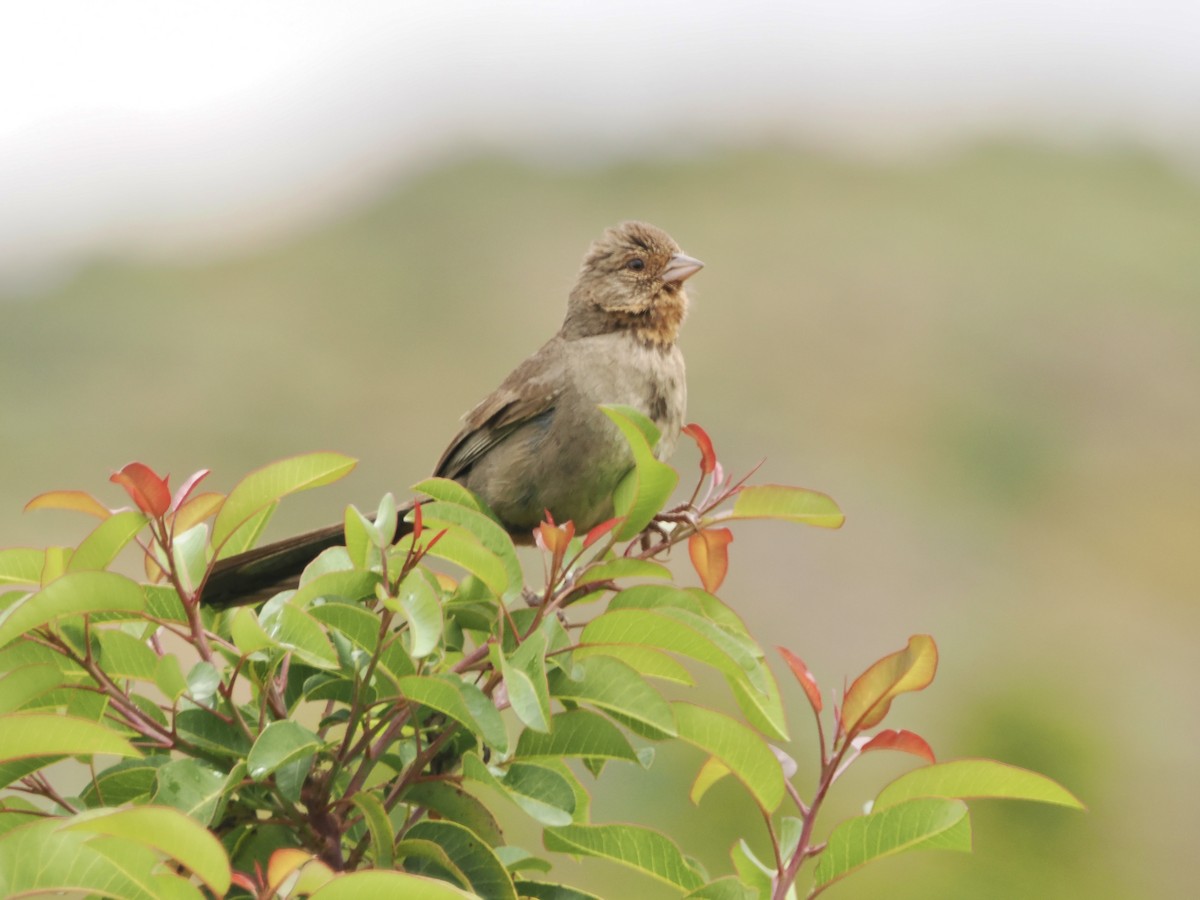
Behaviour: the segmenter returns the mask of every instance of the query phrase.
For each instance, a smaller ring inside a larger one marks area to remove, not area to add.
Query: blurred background
[[[897,703],[890,724],[920,731],[943,758],[984,755],[1035,768],[1062,781],[1091,811],[976,803],[974,855],[922,854],[882,863],[830,890],[829,897],[1186,897],[1195,889],[1200,607],[1200,6],[1160,0],[1002,4],[980,0],[850,0],[837,4],[691,2],[354,4],[212,2],[194,5],[81,1],[7,5],[0,16],[0,546],[77,541],[88,524],[59,513],[20,513],[25,500],[49,488],[83,488],[122,504],[108,473],[135,457],[176,479],[207,466],[212,487],[226,490],[251,468],[295,452],[337,448],[362,460],[352,479],[283,506],[270,535],[336,521],[346,501],[369,507],[425,476],[464,411],[555,330],[581,254],[606,225],[639,217],[663,226],[708,267],[692,281],[693,310],[684,332],[693,419],[707,427],[728,470],[741,473],[766,456],[760,477],[829,491],[849,515],[841,532],[754,525],[738,531],[724,594],[766,644],[787,643],[830,691],[918,631],[937,637],[943,661],[933,688]],[[694,812],[685,798],[700,755],[662,752],[653,776],[611,766],[596,787],[595,819],[671,826],[714,875],[731,871],[727,847],[743,832],[762,851],[761,825],[734,785],[718,785]],[[823,826],[850,814],[909,761],[878,754],[840,784]],[[605,864],[582,864],[582,878],[604,897],[671,895]],[[813,733],[802,696],[788,684],[795,754],[811,767]],[[685,446],[675,458],[689,483],[695,454]]]

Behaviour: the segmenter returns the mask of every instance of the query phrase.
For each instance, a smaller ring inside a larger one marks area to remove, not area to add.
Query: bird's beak
[[[664,283],[681,283],[701,269],[704,265],[701,261],[679,252],[671,258],[666,269],[662,273],[661,278]]]

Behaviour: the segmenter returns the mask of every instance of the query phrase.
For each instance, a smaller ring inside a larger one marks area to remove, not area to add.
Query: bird
[[[567,300],[566,313],[558,332],[510,373],[497,388],[463,416],[463,424],[434,467],[433,475],[455,480],[479,496],[517,543],[532,543],[532,532],[549,514],[556,523],[571,521],[580,533],[613,517],[613,492],[633,464],[633,456],[623,435],[599,407],[604,404],[622,404],[636,409],[656,424],[661,435],[654,454],[664,460],[672,453],[683,424],[687,396],[684,357],[676,341],[689,307],[684,283],[704,266],[701,261],[684,253],[664,230],[644,222],[628,221],[609,228],[588,249]],[[221,608],[258,602],[297,584],[301,570],[325,549],[343,543],[343,527],[338,524],[221,559],[214,564],[202,588],[201,603]],[[401,515],[393,541],[408,533],[412,526]]]

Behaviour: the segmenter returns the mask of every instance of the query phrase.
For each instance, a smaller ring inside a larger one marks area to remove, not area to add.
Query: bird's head
[[[576,284],[571,293],[564,330],[569,338],[626,329],[648,343],[664,346],[673,344],[687,310],[687,298],[682,284],[703,266],[701,262],[683,253],[677,243],[665,232],[655,226],[640,222],[626,222],[609,229],[592,245],[584,259]]]

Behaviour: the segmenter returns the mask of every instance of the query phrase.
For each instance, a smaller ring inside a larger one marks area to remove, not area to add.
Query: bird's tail
[[[344,543],[344,526],[338,524],[279,541],[220,560],[215,564],[206,581],[201,594],[201,605],[217,609],[253,604],[265,601],[280,591],[296,587],[301,573],[307,565],[325,550]],[[401,506],[393,542],[411,530],[411,524],[404,521],[404,516],[412,507]]]

